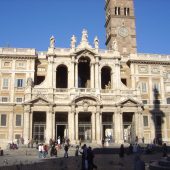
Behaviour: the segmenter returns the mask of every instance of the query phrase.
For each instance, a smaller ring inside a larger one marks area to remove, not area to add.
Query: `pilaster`
[[[30,138],[29,139],[30,135],[30,114],[31,112],[29,104],[28,106],[25,106],[24,109],[24,135],[23,133],[25,144],[28,144],[28,141]]]
[[[50,105],[49,109],[50,110],[46,112],[46,143],[49,143],[49,140],[52,139],[53,133],[53,120],[52,119],[53,109]]]
[[[92,143],[96,143],[96,116],[95,112],[92,112],[92,117],[91,115],[92,121],[91,119],[92,127]]]
[[[69,138],[71,141],[71,143],[75,143],[75,113],[76,112],[72,111],[68,113],[68,130]]]
[[[91,70],[90,74],[92,75],[90,75],[91,81],[91,88],[94,88],[94,63],[91,63]]]

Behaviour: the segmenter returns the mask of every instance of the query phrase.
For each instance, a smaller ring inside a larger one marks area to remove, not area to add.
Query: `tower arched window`
[[[115,15],[120,15],[121,14],[121,10],[120,7],[115,7]]]

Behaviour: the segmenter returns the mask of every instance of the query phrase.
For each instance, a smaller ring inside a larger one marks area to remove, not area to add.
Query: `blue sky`
[[[105,0],[0,0],[0,47],[8,46],[12,47],[29,48],[35,48],[43,51],[47,50],[49,43],[49,39],[51,35],[54,35],[56,39],[56,47],[64,47],[68,48],[70,45],[70,38],[75,33],[78,43],[80,42],[82,29],[85,28],[88,30],[89,38],[89,42],[93,45],[93,38],[97,35],[100,41],[100,48],[105,48],[105,30],[104,26],[105,22],[105,15],[104,6]],[[169,11],[170,4],[170,0],[135,0],[136,28],[137,26],[137,40],[138,52],[147,53],[155,53],[170,54],[170,9]]]

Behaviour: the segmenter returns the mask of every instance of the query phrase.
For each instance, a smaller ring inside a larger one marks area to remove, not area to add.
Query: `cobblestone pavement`
[[[61,170],[81,170],[81,156],[77,157],[74,156],[75,150],[74,146],[73,147],[69,149],[69,158],[63,158],[64,152],[62,148],[59,152],[58,150],[58,154],[57,158],[51,158],[48,156],[44,159],[39,159],[38,156],[38,151],[34,148],[21,148],[17,150],[7,150],[4,152],[4,156],[0,156],[0,169],[4,170],[3,165],[5,168],[5,170],[12,169],[11,165],[15,165],[13,166],[20,165],[33,165],[33,164],[37,166],[35,169],[48,170],[54,169]],[[121,159],[120,159],[118,154],[114,150],[110,148],[106,148],[105,150],[102,150],[102,148],[98,148],[99,152],[96,152],[94,161],[97,166],[98,166],[98,170],[131,170],[133,169],[133,165],[134,155],[125,155],[125,157]],[[151,161],[160,159],[160,158],[162,154],[160,153],[154,153],[156,154],[146,155],[142,154],[140,158],[145,161],[146,165]],[[116,145],[114,149],[119,148]],[[22,168],[23,170],[25,169],[29,169],[28,167],[26,168]],[[41,163],[44,167],[40,167]],[[33,168],[30,167],[30,170],[33,170]],[[108,151],[112,151],[112,154],[111,152],[109,153]],[[95,146],[98,147],[100,146]]]

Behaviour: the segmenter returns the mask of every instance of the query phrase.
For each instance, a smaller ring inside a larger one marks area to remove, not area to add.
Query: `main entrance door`
[[[44,123],[36,122],[35,121],[33,128],[33,139],[38,140],[40,142],[44,142],[45,134],[46,125]]]
[[[91,113],[89,112],[80,112],[78,116],[78,120],[79,124],[78,129],[78,133],[79,141],[81,138],[81,141],[87,142],[91,142],[92,138],[91,129]]]
[[[32,133],[33,131],[32,135],[33,134],[32,136],[34,140],[38,140],[38,142],[43,142],[45,141],[46,131],[46,112],[33,112],[33,126]]]
[[[136,133],[135,132],[135,125],[134,118],[134,114],[129,112],[124,112],[123,115],[123,134],[124,142],[133,143],[135,142]]]
[[[62,143],[63,139],[68,137],[68,113],[66,112],[56,112],[55,115],[55,120],[56,126],[55,137],[56,141],[59,137],[60,138]]]
[[[114,136],[113,131],[114,133],[113,118],[113,113],[109,112],[103,112],[102,115],[102,139],[103,137],[106,141],[110,142],[114,142]]]

